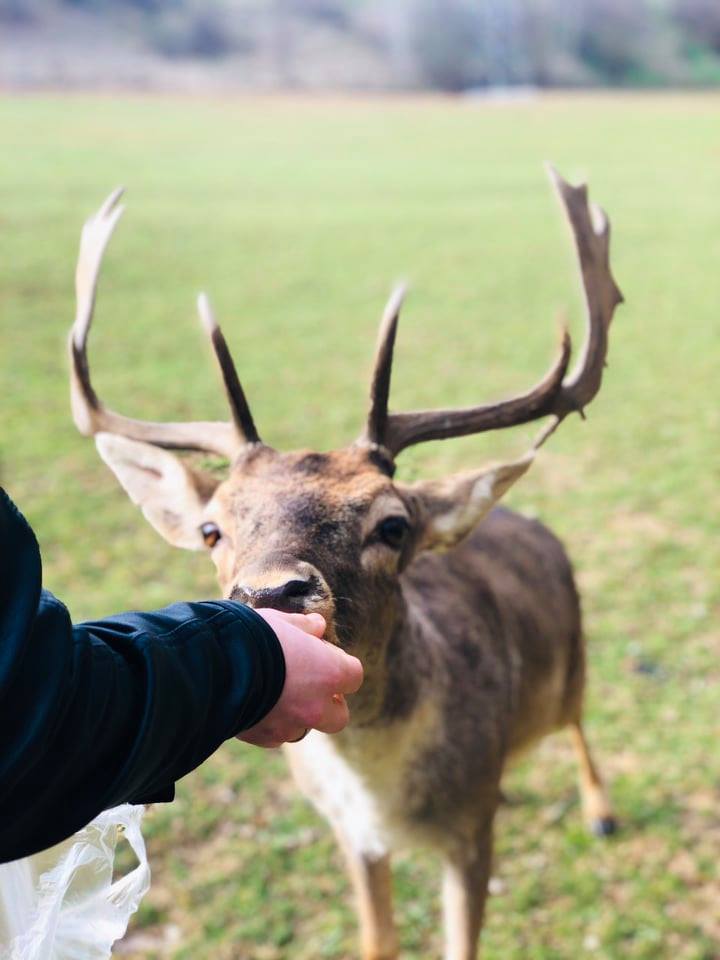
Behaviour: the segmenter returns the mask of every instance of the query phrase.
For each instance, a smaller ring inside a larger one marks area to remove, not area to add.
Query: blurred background
[[[562,734],[549,740],[508,775],[483,950],[488,960],[718,960],[720,956],[720,474],[719,437],[720,92],[720,5],[714,0],[397,0],[225,0],[0,0],[0,470],[3,483],[33,524],[43,549],[45,584],[68,604],[75,619],[217,595],[208,558],[170,549],[146,524],[70,419],[64,342],[74,313],[73,276],[80,225],[118,182],[128,185],[127,212],[107,252],[89,352],[96,387],[106,403],[131,416],[173,420],[226,417],[223,398],[193,310],[197,290],[207,289],[231,345],[262,437],[279,448],[333,448],[353,440],[363,422],[376,325],[391,283],[401,275],[412,282],[399,333],[391,403],[397,409],[483,402],[526,388],[547,368],[562,313],[579,344],[583,331],[577,265],[542,163],[550,159],[570,181],[586,180],[613,222],[613,269],[626,298],[613,323],[607,376],[585,422],[569,418],[510,497],[510,505],[548,523],[565,540],[579,574],[589,646],[588,732],[614,795],[622,832],[605,844],[586,835],[578,809],[573,755]],[[177,960],[339,960],[356,956],[354,918],[342,864],[326,826],[299,797],[280,758],[233,742],[179,785],[176,803],[154,807],[145,820],[154,882],[116,955]],[[424,960],[441,954],[437,863],[420,850],[398,858],[396,891],[404,958]],[[534,431],[518,430],[415,447],[400,457],[400,479],[435,476],[524,451]]]
[[[720,84],[720,5],[714,0],[473,0],[317,0],[0,0],[0,22],[3,32],[0,83],[20,89],[51,84],[63,87],[129,87],[146,90],[336,90],[351,91],[426,90],[459,91],[521,85],[542,88],[709,86]]]

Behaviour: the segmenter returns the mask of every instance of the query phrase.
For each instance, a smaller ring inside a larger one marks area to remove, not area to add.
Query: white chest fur
[[[433,701],[426,701],[409,720],[379,728],[348,731],[339,737],[332,737],[313,731],[300,743],[286,747],[286,754],[299,787],[319,811],[336,827],[358,852],[379,857],[403,840],[409,831],[406,819],[406,774],[420,750],[427,750],[429,741],[437,735],[437,709]]]
[[[390,848],[390,837],[376,798],[377,791],[370,788],[360,774],[353,769],[334,744],[331,737],[312,730],[305,739],[298,744],[285,746],[285,750],[295,779],[302,792],[356,850],[373,857],[380,857]]]

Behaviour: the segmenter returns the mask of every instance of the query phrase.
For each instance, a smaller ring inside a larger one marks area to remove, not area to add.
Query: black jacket
[[[253,610],[232,601],[179,603],[153,613],[128,613],[73,626],[67,608],[41,586],[41,554],[32,530],[0,487],[0,862],[16,859],[53,845],[78,830],[102,810],[124,802],[141,803],[173,799],[175,781],[203,762],[224,741],[258,722],[275,705],[284,685],[285,665],[281,647],[272,629]]]

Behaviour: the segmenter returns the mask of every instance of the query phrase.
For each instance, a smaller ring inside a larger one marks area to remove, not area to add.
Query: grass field
[[[580,822],[570,745],[557,736],[510,774],[498,830],[496,878],[483,940],[487,960],[720,959],[720,393],[720,98],[712,97],[557,98],[513,105],[431,101],[196,100],[33,97],[0,101],[0,326],[2,481],[32,521],[44,549],[45,584],[67,601],[76,619],[215,594],[210,564],[201,556],[170,550],[146,525],[69,419],[64,342],[73,311],[72,280],[79,225],[118,181],[129,185],[128,211],[107,259],[90,353],[98,387],[108,402],[131,415],[172,419],[224,416],[223,400],[192,310],[197,289],[208,289],[235,353],[263,438],[280,447],[334,447],[359,432],[377,318],[391,281],[405,275],[414,284],[401,325],[393,395],[395,406],[471,403],[522,388],[544,371],[555,342],[556,313],[565,306],[578,333],[579,293],[570,241],[541,165],[548,158],[570,179],[586,176],[614,222],[614,271],[627,299],[614,324],[607,379],[586,423],[567,422],[509,502],[540,516],[563,536],[576,563],[583,591],[590,651],[589,733],[612,787],[622,833],[604,844],[587,836]],[[155,808],[145,822],[155,880],[121,950],[135,958],[302,960],[355,956],[355,931],[347,884],[329,832],[289,784],[282,759],[232,742],[180,785],[176,803]],[[403,957],[426,960],[440,954],[437,863],[413,851],[396,864]],[[530,429],[430,445],[403,455],[400,476],[436,475],[525,448]]]

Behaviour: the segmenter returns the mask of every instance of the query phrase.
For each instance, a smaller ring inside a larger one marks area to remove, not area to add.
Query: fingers
[[[344,698],[336,695],[332,697],[323,710],[320,720],[314,724],[314,728],[324,733],[331,734],[337,733],[344,729],[349,720],[349,710],[346,702]]]
[[[340,693],[351,694],[357,692],[363,681],[363,669],[359,660],[355,657],[346,653],[339,648],[326,644],[323,648],[323,655],[328,658],[335,658],[338,669],[337,683],[334,688]],[[292,626],[311,636],[322,639],[326,628],[326,621],[320,613],[299,614],[287,613],[268,608],[261,608],[256,610],[271,626],[279,620]]]
[[[280,747],[283,741],[274,734],[260,730],[255,730],[254,728],[238,735],[237,739],[257,747],[272,749]]]
[[[306,633],[319,638],[323,637],[326,627],[326,622],[324,618],[321,614],[315,612],[307,614],[287,613],[268,608],[260,608],[255,611],[271,624],[279,619],[297,628]]]
[[[363,667],[361,661],[357,658],[342,651],[338,651],[343,656],[342,675],[341,681],[336,688],[338,693],[343,694],[352,694],[357,692],[362,684],[363,680]]]
[[[275,748],[285,743],[293,743],[301,739],[310,728],[328,734],[334,734],[343,730],[349,721],[349,708],[344,696],[339,693],[334,693],[320,702],[316,700],[297,716],[292,718],[273,718],[272,722],[264,721],[238,735],[238,739],[260,747]]]
[[[285,743],[297,742],[305,735],[310,728],[306,726],[299,726],[295,723],[270,723],[262,722],[238,734],[237,739],[255,746],[271,749],[279,748]]]
[[[363,669],[359,660],[338,647],[323,641],[326,623],[320,614],[290,614],[266,608],[256,611],[268,624],[279,640],[285,660],[286,674],[285,683],[279,699],[267,716],[252,728],[241,733],[241,739],[261,747],[276,747],[284,743],[297,741],[311,728],[327,734],[339,733],[349,722],[349,710],[345,697],[356,692],[363,682]]]
[[[333,694],[353,694],[359,689],[363,681],[363,668],[359,659],[337,647],[324,643],[322,653],[326,666],[325,681]]]

